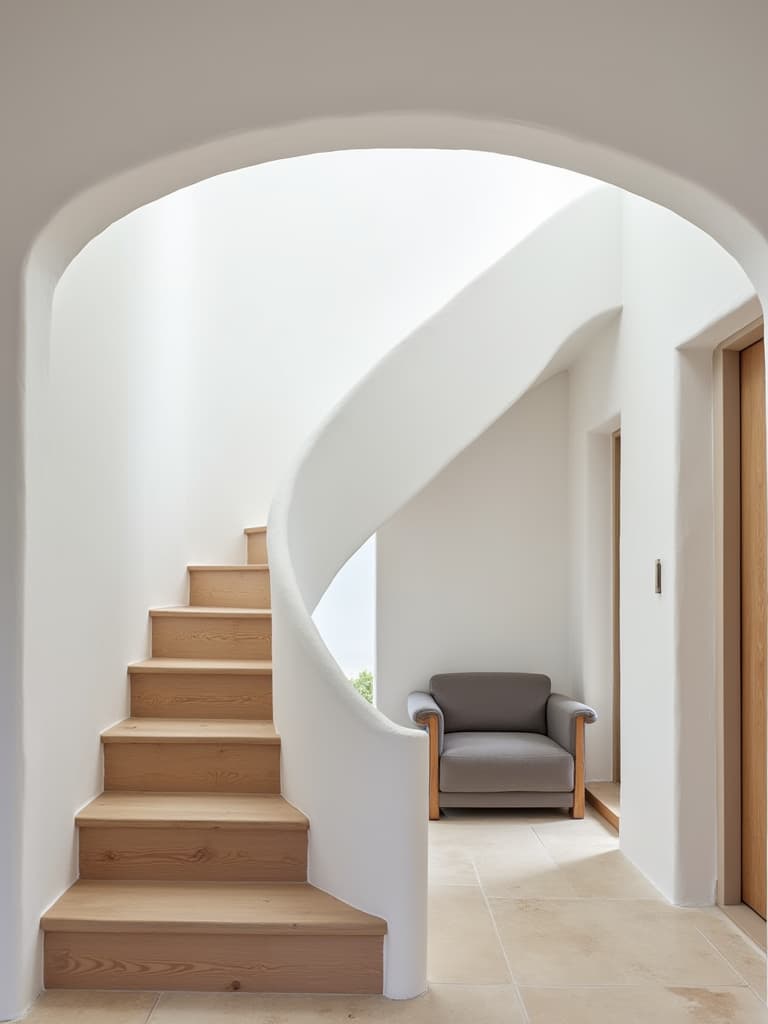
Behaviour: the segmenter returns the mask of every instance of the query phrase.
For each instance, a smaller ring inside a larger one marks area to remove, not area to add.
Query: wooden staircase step
[[[305,882],[307,867],[307,818],[279,796],[234,794],[103,793],[78,814],[80,878],[90,879],[253,882],[262,881]]]
[[[258,934],[365,935],[383,936],[386,932],[386,921],[358,910],[307,883],[244,883],[122,882],[79,880],[42,916],[43,931],[108,932],[118,928],[123,932],[163,931],[167,933],[182,932]]]
[[[152,657],[271,660],[271,610],[214,606],[184,606],[186,607],[152,609],[150,613],[152,625]]]
[[[182,674],[208,674],[213,673],[225,675],[272,675],[272,660],[242,659],[217,659],[153,657],[130,665],[128,670],[131,675],[145,673]]]
[[[78,813],[76,820],[80,828],[117,825],[152,828],[159,824],[169,824],[176,828],[215,828],[307,831],[308,821],[305,815],[279,795],[250,794],[168,793],[126,792],[122,793],[103,793],[92,801]]]
[[[194,742],[216,744],[230,742],[275,745],[279,746],[280,740],[272,722],[214,719],[207,720],[195,719],[190,720],[129,718],[106,730],[101,735],[103,743],[145,743],[149,742],[182,743]]]
[[[265,564],[252,564],[244,566],[198,565],[188,567],[189,581],[189,605],[194,606],[209,606],[259,608],[267,609],[271,606],[269,567]]]
[[[247,546],[247,562],[250,564],[262,564],[268,562],[267,540],[266,537],[267,532],[266,527],[253,527],[245,529],[246,542]]]
[[[129,666],[131,685],[131,717],[261,719],[272,719],[272,666],[270,661],[231,661],[211,659],[173,659],[154,658]]]
[[[137,718],[120,723],[102,733],[105,789],[123,791],[182,792],[278,793],[280,785],[280,741],[271,722],[215,719],[201,720]]]
[[[384,921],[348,906],[306,883],[284,884],[123,882],[80,880],[42,918],[46,988],[219,991],[380,993],[382,989]]]

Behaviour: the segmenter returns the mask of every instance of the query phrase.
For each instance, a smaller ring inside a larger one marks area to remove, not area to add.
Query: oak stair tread
[[[165,617],[194,617],[253,618],[269,618],[273,614],[270,608],[260,609],[241,607],[215,606],[195,606],[166,607],[150,609],[149,615],[154,618]]]
[[[272,673],[272,660],[231,659],[174,658],[154,657],[129,665],[129,674],[156,673],[179,674],[195,674],[264,675]]]
[[[267,526],[260,526],[258,527],[253,527],[245,528],[243,532],[247,535],[265,533],[267,532]]]
[[[252,564],[240,564],[214,565],[210,564],[200,565],[189,565],[188,570],[196,572],[204,572],[208,571],[215,572],[269,572],[269,565],[266,563],[256,563]]]
[[[271,721],[242,719],[171,719],[143,718],[128,718],[100,734],[104,743],[120,742],[209,743],[225,743],[230,742],[276,745],[281,742]]]
[[[356,909],[306,883],[156,882],[79,880],[43,915],[42,927],[45,932],[141,932],[228,934],[352,935],[383,936],[387,931],[386,921]]]
[[[109,826],[195,828],[204,827],[307,831],[309,819],[281,796],[258,794],[115,792],[105,792],[81,810],[76,819],[79,827]]]

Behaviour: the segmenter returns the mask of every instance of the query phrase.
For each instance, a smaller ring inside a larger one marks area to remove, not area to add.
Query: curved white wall
[[[620,195],[613,189],[600,189],[572,203],[532,233],[392,352],[344,400],[318,432],[272,505],[268,532],[272,582],[277,727],[283,738],[283,786],[286,796],[310,816],[310,879],[322,888],[387,920],[385,992],[396,999],[417,995],[426,985],[426,738],[418,732],[396,726],[354,693],[314,627],[310,613],[338,570],[357,547],[524,392],[573,333],[620,304]]]

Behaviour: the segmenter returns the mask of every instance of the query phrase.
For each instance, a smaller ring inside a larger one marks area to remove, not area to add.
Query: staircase
[[[151,610],[152,658],[129,667],[132,717],[103,733],[104,793],[83,809],[76,819],[79,836],[79,879],[42,917],[46,988],[163,990],[378,993],[382,991],[384,921],[355,909],[307,883],[307,818],[280,796],[280,740],[272,723],[271,616],[265,528],[246,529],[248,557],[246,566],[189,566],[189,607]]]

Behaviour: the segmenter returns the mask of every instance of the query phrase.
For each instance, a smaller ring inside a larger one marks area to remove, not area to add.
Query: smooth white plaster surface
[[[429,676],[442,671],[529,671],[550,674],[555,689],[566,693],[571,682],[570,657],[568,454],[568,378],[563,372],[529,392],[377,532],[377,706],[393,720],[409,726],[406,705],[409,691],[428,688]]]
[[[475,7],[428,0],[416,8],[404,0],[366,9],[343,0],[301,10],[302,33],[297,33],[295,4],[274,5],[268,16],[246,0],[235,0],[225,20],[216,5],[195,5],[180,18],[174,5],[147,8],[74,0],[66,5],[16,5],[2,9],[0,117],[4,156],[0,202],[0,480],[0,721],[4,726],[0,752],[0,994],[0,1017],[23,1009],[31,990],[22,962],[21,921],[22,807],[25,799],[22,718],[36,715],[35,703],[25,702],[22,663],[23,583],[28,534],[25,507],[25,363],[47,349],[50,307],[56,278],[82,245],[120,215],[187,183],[236,167],[290,155],[339,148],[413,145],[497,150],[584,170],[663,203],[701,225],[739,258],[765,301],[768,296],[768,211],[765,204],[766,148],[760,126],[768,73],[762,52],[768,24],[768,7],[759,0],[743,3],[736,18],[721,4],[688,0],[610,8],[597,0],[551,6],[492,2],[479,19]]]
[[[309,878],[348,902],[386,917],[385,993],[397,999],[412,996],[425,987],[427,790],[426,736],[397,725],[362,700],[352,689],[316,629],[310,615],[336,573],[357,547],[525,392],[567,340],[586,325],[615,311],[620,303],[620,196],[614,189],[601,188],[577,200],[553,216],[383,359],[335,410],[308,445],[291,476],[277,493],[270,512],[268,533],[274,615],[275,719],[283,744],[283,793],[310,817]],[[340,504],[336,497],[355,482],[354,498]],[[544,297],[549,315],[541,315]]]

